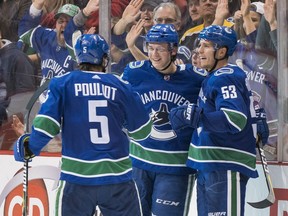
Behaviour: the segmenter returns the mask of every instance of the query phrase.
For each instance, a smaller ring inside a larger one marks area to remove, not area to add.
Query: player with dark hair
[[[80,70],[75,70],[51,79],[49,86],[47,99],[42,105],[38,114],[34,120],[31,135],[27,134],[20,137],[14,147],[15,160],[20,161],[31,158],[35,155],[39,155],[41,150],[61,129],[62,135],[62,160],[60,181],[57,195],[55,215],[93,215],[97,204],[103,215],[134,216],[142,216],[140,199],[135,183],[132,179],[132,168],[129,156],[129,138],[134,142],[145,139],[150,135],[152,123],[137,93],[133,92],[130,85],[114,75],[103,73],[108,63],[109,57],[109,46],[100,35],[84,34],[77,41],[75,47],[75,53]]]
[[[228,64],[228,57],[232,55],[235,49],[237,42],[237,37],[235,31],[228,27],[213,25],[203,29],[199,35],[199,44],[198,49],[201,67],[207,70],[209,74],[203,82],[198,99],[198,104],[191,104],[174,109],[170,113],[170,119],[173,128],[179,130],[188,126],[195,128],[192,138],[189,150],[189,154],[187,162],[187,166],[198,170],[197,181],[197,208],[199,216],[216,215],[232,215],[243,216],[245,203],[246,185],[250,177],[255,178],[258,176],[256,169],[256,126],[254,122],[255,113],[251,91],[247,86],[247,78],[245,73],[242,69],[235,65]]]
[[[192,132],[190,129],[179,131],[174,131],[171,127],[168,117],[170,110],[175,107],[182,105],[196,102],[202,81],[205,77],[203,70],[199,71],[194,71],[191,66],[184,65],[175,65],[174,61],[177,55],[178,41],[178,34],[173,24],[155,24],[148,32],[145,39],[149,60],[132,62],[126,66],[123,74],[123,78],[131,83],[133,89],[139,93],[146,108],[153,120],[152,132],[149,138],[145,140],[137,142],[132,142],[130,146],[130,156],[132,160],[133,172],[133,177],[137,184],[140,193],[143,211],[143,215],[166,215],[181,216],[188,212],[193,185],[195,171],[187,167],[186,163]]]

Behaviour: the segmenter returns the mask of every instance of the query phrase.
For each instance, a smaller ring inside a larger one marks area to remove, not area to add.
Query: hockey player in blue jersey
[[[216,215],[227,215],[244,216],[244,211],[246,188],[247,181],[250,177],[255,178],[258,176],[256,169],[256,154],[255,150],[256,136],[256,126],[253,122],[256,115],[253,105],[253,100],[251,92],[247,86],[247,78],[245,73],[242,69],[235,65],[228,64],[228,57],[232,55],[235,49],[237,43],[237,39],[235,31],[227,27],[212,25],[202,30],[199,35],[199,44],[198,49],[201,67],[207,70],[209,74],[202,84],[197,105],[192,103],[187,106],[182,106],[172,110],[169,117],[172,125],[175,130],[179,130],[188,126],[195,128],[190,145],[187,166],[198,170],[197,179],[197,208],[199,216]]]
[[[142,216],[141,205],[136,185],[132,178],[132,166],[129,157],[129,138],[135,143],[148,137],[151,131],[152,122],[138,94],[132,91],[131,85],[114,75],[104,73],[109,59],[109,47],[105,40],[99,35],[84,34],[76,41],[75,52],[79,69],[51,79],[49,86],[47,99],[42,105],[38,114],[34,120],[31,135],[27,134],[20,137],[14,147],[15,160],[20,161],[31,158],[35,155],[39,155],[42,148],[61,130],[62,134],[62,158],[61,173],[56,203],[55,215],[67,215],[71,216],[88,215],[94,215],[95,207],[98,205],[103,215],[124,216]]]
[[[186,163],[187,156],[192,133],[191,130],[173,131],[168,118],[169,111],[173,108],[184,104],[195,103],[197,99],[201,84],[206,74],[201,70],[193,70],[193,67],[185,65],[175,65],[174,62],[177,54],[178,42],[178,34],[172,24],[155,24],[148,32],[145,39],[149,60],[132,62],[126,66],[122,78],[130,82],[134,90],[138,92],[142,100],[153,121],[152,131],[150,137],[145,140],[137,142],[132,141],[130,147],[130,156],[132,160],[133,172],[133,177],[137,184],[140,193],[143,211],[143,215],[148,216],[154,215],[161,216],[165,216],[169,215],[178,216],[187,215],[194,181],[194,170],[187,168]]]

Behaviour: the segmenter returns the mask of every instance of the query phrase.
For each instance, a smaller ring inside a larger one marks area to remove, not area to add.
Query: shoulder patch
[[[188,47],[184,46],[179,46],[178,49],[177,54],[181,54],[184,55],[187,60],[189,60],[191,57],[191,52]]]
[[[219,76],[225,74],[233,74],[234,71],[233,68],[223,67],[225,68],[221,68],[214,73],[214,76]]]
[[[142,66],[143,66],[145,61],[143,59],[142,61],[138,61],[132,62],[129,63],[129,67],[132,69],[138,68]]]
[[[207,72],[205,69],[202,69],[195,66],[193,66],[193,71],[198,74],[202,76],[207,76],[208,73]]]

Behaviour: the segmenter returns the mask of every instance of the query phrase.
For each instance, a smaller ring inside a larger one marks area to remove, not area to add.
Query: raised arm
[[[269,24],[271,31],[275,30],[276,29],[277,29],[276,11],[276,1],[272,0],[266,0],[264,6],[264,15],[266,20]]]
[[[228,2],[228,0],[218,0],[218,3],[215,14],[215,18],[212,24],[213,25],[222,25],[224,24],[224,20],[228,17],[229,13]]]
[[[40,25],[42,12],[45,1],[46,0],[35,0],[31,5],[28,11],[22,18],[20,21],[18,31],[18,35],[19,37],[26,32],[31,29],[36,27],[39,23]]]
[[[137,24],[132,26],[126,37],[126,42],[129,50],[136,60],[147,60],[148,58],[135,44],[136,40],[140,35],[143,30],[143,25],[145,24],[145,20],[140,19],[137,23]]]
[[[277,48],[277,27],[276,10],[276,0],[266,0],[264,6],[264,16],[266,20],[269,24],[270,28],[270,32],[269,33],[272,41],[275,48],[276,50]]]
[[[141,7],[144,2],[144,0],[131,0],[131,1],[125,9],[120,20],[116,23],[112,30],[113,31],[112,33],[116,35],[120,35],[124,33],[127,29],[128,26],[135,22],[140,15],[141,11],[140,10]]]
[[[249,0],[241,0],[241,12],[243,16],[243,21],[245,25],[245,31],[246,35],[248,35],[255,31],[256,29],[255,25],[252,20],[250,13],[250,9],[251,1]]]

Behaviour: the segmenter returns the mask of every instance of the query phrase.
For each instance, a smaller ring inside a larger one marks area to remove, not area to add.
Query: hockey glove
[[[169,117],[173,130],[176,131],[180,130],[186,127],[188,127],[197,128],[200,118],[202,112],[202,108],[200,108],[195,104],[189,104],[188,106],[186,105],[181,106],[171,109],[169,116]]]
[[[14,145],[14,156],[15,160],[20,162],[24,162],[24,160],[28,160],[31,161],[31,159],[35,156],[32,151],[28,148],[30,134],[22,134],[24,135],[20,136]]]
[[[265,108],[261,108],[256,110],[256,115],[257,133],[258,137],[262,140],[263,145],[267,144],[269,135],[269,128],[267,123],[266,114],[266,113],[264,109]]]

